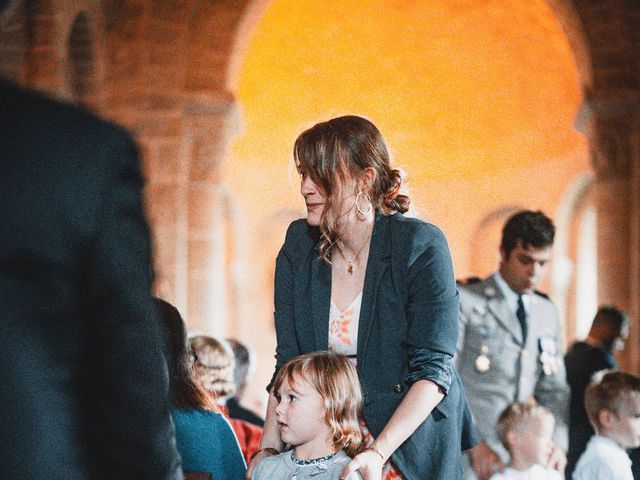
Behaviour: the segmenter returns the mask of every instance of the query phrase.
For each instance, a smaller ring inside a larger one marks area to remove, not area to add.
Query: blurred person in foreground
[[[52,100],[0,79],[0,386],[0,477],[4,480],[91,480],[108,479],[131,480],[174,480],[182,477],[169,413],[168,390],[157,317],[151,300],[150,240],[141,195],[143,183],[135,144],[123,130],[75,107]]]

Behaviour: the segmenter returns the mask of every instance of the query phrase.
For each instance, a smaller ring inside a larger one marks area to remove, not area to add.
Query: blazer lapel
[[[312,260],[312,279],[316,279],[315,288],[311,287],[311,316],[315,340],[315,346],[317,350],[328,350],[329,321],[331,294],[331,268],[321,259],[316,255]]]
[[[358,365],[359,369],[363,368],[366,361],[366,353],[376,309],[378,289],[384,274],[388,267],[391,249],[390,241],[388,219],[378,212],[377,213],[371,241],[363,290],[359,323],[357,354],[358,358]]]

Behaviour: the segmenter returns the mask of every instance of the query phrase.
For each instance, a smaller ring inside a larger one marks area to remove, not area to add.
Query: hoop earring
[[[372,208],[372,204],[371,199],[368,193],[362,190],[361,189],[356,196],[355,203],[357,210],[361,215],[365,216],[367,215],[371,212]],[[365,196],[368,203],[368,209],[365,211],[361,208],[358,202],[358,200],[361,196],[361,194]]]

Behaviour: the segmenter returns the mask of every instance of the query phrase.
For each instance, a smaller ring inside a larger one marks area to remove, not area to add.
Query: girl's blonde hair
[[[299,356],[287,362],[279,371],[274,382],[273,391],[277,392],[285,380],[290,385],[294,385],[297,379],[302,379],[314,386],[324,400],[325,414],[325,420],[330,429],[333,444],[336,449],[342,449],[351,457],[357,455],[363,449],[363,439],[360,427],[362,396],[361,388],[355,367],[351,361],[345,356],[325,351],[320,351]]]

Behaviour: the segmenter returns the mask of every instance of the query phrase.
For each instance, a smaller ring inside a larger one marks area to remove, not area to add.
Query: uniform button
[[[396,393],[400,393],[404,391],[404,386],[402,384],[398,384],[394,386],[394,390]]]
[[[522,350],[521,355],[523,357],[528,357],[529,353],[527,350]]]

